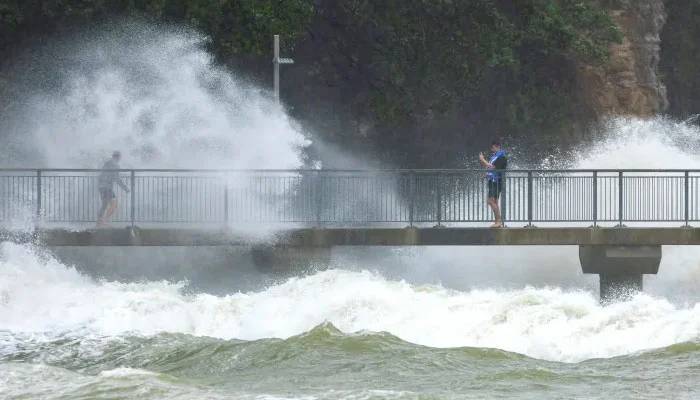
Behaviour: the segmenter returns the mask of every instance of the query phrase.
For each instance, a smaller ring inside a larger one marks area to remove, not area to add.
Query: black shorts
[[[114,189],[106,188],[103,188],[99,189],[102,201],[107,202],[111,201],[116,198],[116,196],[113,190]]]
[[[489,180],[488,183],[488,198],[494,198],[498,199],[502,191],[502,180],[497,181],[493,181]]]

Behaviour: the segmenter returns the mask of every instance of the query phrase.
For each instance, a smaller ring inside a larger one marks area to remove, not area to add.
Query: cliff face
[[[666,88],[659,76],[658,69],[660,58],[661,42],[660,35],[666,20],[666,15],[663,0],[630,0],[616,2],[609,13],[625,35],[621,43],[610,45],[610,61],[605,65],[579,65],[579,82],[582,93],[590,107],[601,117],[609,115],[651,116],[665,111],[668,107]]]

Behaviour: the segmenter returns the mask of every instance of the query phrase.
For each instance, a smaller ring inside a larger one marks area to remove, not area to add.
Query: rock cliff
[[[668,107],[666,88],[659,76],[658,67],[660,59],[661,41],[660,35],[666,20],[666,14],[663,0],[629,0],[614,2],[609,13],[620,28],[624,35],[622,43],[610,45],[610,61],[605,65],[596,65],[584,64],[579,66],[579,82],[584,98],[597,115],[603,117],[609,115],[651,116],[665,111]]]

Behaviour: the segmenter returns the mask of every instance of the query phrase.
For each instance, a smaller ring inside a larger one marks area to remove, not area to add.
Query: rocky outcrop
[[[605,65],[579,65],[579,82],[587,103],[599,116],[614,115],[649,116],[665,111],[668,106],[665,86],[659,78],[658,69],[660,58],[660,34],[666,20],[666,15],[663,0],[629,0],[616,2],[617,6],[610,10],[610,14],[621,30],[624,37],[621,43],[610,46],[610,61]]]

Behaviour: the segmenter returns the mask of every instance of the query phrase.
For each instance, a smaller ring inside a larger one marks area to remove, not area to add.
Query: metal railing
[[[412,224],[477,223],[492,221],[492,214],[485,201],[487,194],[485,170],[389,170],[385,171],[279,170],[224,171],[214,170],[120,170],[121,179],[131,189],[128,193],[115,186],[119,207],[112,221],[130,224],[235,224],[293,223],[311,226],[395,223]],[[685,225],[700,220],[700,170],[509,170],[504,173],[504,187],[501,204],[505,222],[530,225],[552,223],[622,224],[636,222],[679,222]],[[95,223],[100,205],[97,178],[100,170],[39,169],[0,169],[0,224],[30,223],[34,224]]]

